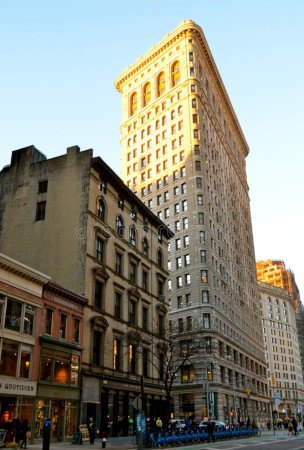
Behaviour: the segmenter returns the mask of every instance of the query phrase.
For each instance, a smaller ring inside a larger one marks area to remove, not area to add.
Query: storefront
[[[80,392],[79,380],[80,360],[80,351],[76,349],[76,345],[65,342],[60,342],[48,337],[42,336],[41,343],[39,380],[37,388],[37,397],[35,406],[34,421],[33,427],[36,438],[42,437],[43,421],[46,417],[52,419],[52,431],[51,438],[55,440],[61,441],[72,437],[73,433],[78,430],[79,424]]]
[[[15,380],[11,378],[0,377],[0,429],[10,429],[14,420],[18,419],[22,422],[26,421],[30,424],[32,421],[33,408],[37,390],[37,382]]]

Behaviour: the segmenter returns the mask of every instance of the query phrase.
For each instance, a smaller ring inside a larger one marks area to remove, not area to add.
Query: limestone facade
[[[255,260],[245,159],[250,151],[201,28],[190,20],[186,20],[126,69],[116,80],[116,86],[122,97],[121,152],[121,176],[132,191],[176,233],[169,245],[168,279],[170,320],[192,323],[205,334],[206,344],[204,350],[191,366],[182,370],[175,385],[175,416],[194,416],[198,421],[208,413],[223,420],[260,420],[269,416],[269,394],[262,337],[261,314],[258,298],[255,268]],[[211,364],[213,373],[206,396],[206,378]],[[183,376],[188,370],[189,376]]]
[[[277,411],[280,418],[291,417],[294,415],[301,421],[304,402],[304,388],[298,334],[296,323],[296,314],[293,307],[293,299],[291,295],[283,289],[260,282],[259,289],[263,318],[263,334],[266,360],[268,365],[267,373],[270,392],[274,407]],[[278,400],[274,400],[275,394]]]

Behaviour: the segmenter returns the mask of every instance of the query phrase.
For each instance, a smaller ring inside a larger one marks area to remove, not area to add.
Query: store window
[[[3,297],[0,303],[1,311],[6,303],[5,323],[5,328],[25,334],[29,335],[33,335],[34,329],[34,323],[36,312],[36,307],[28,304],[19,302],[14,299]]]
[[[80,356],[76,354],[71,354],[63,352],[55,351],[48,349],[43,349],[41,354],[40,363],[40,373],[39,380],[46,382],[50,382],[67,385],[78,386],[79,384],[79,370]]]

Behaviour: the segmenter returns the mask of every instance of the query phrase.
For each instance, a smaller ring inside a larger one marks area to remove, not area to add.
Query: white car
[[[216,420],[211,420],[215,425],[215,427],[221,428],[226,426],[224,422]],[[200,428],[206,428],[207,426],[208,421],[206,420],[202,421],[201,421],[199,425]]]
[[[183,419],[172,419],[170,422],[174,428],[178,429],[185,428],[185,420]]]

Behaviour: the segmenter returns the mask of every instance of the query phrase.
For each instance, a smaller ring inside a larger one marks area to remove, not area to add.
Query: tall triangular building
[[[125,70],[116,80],[116,87],[122,96],[121,155],[121,175],[125,183],[176,233],[169,246],[169,267],[168,302],[171,322],[177,322],[181,330],[195,328],[204,332],[205,345],[201,355],[181,369],[175,380],[174,411],[176,416],[201,418],[209,415],[227,421],[268,420],[270,411],[262,335],[261,314],[257,290],[255,260],[245,159],[250,151],[201,27],[190,20],[185,20]]]

